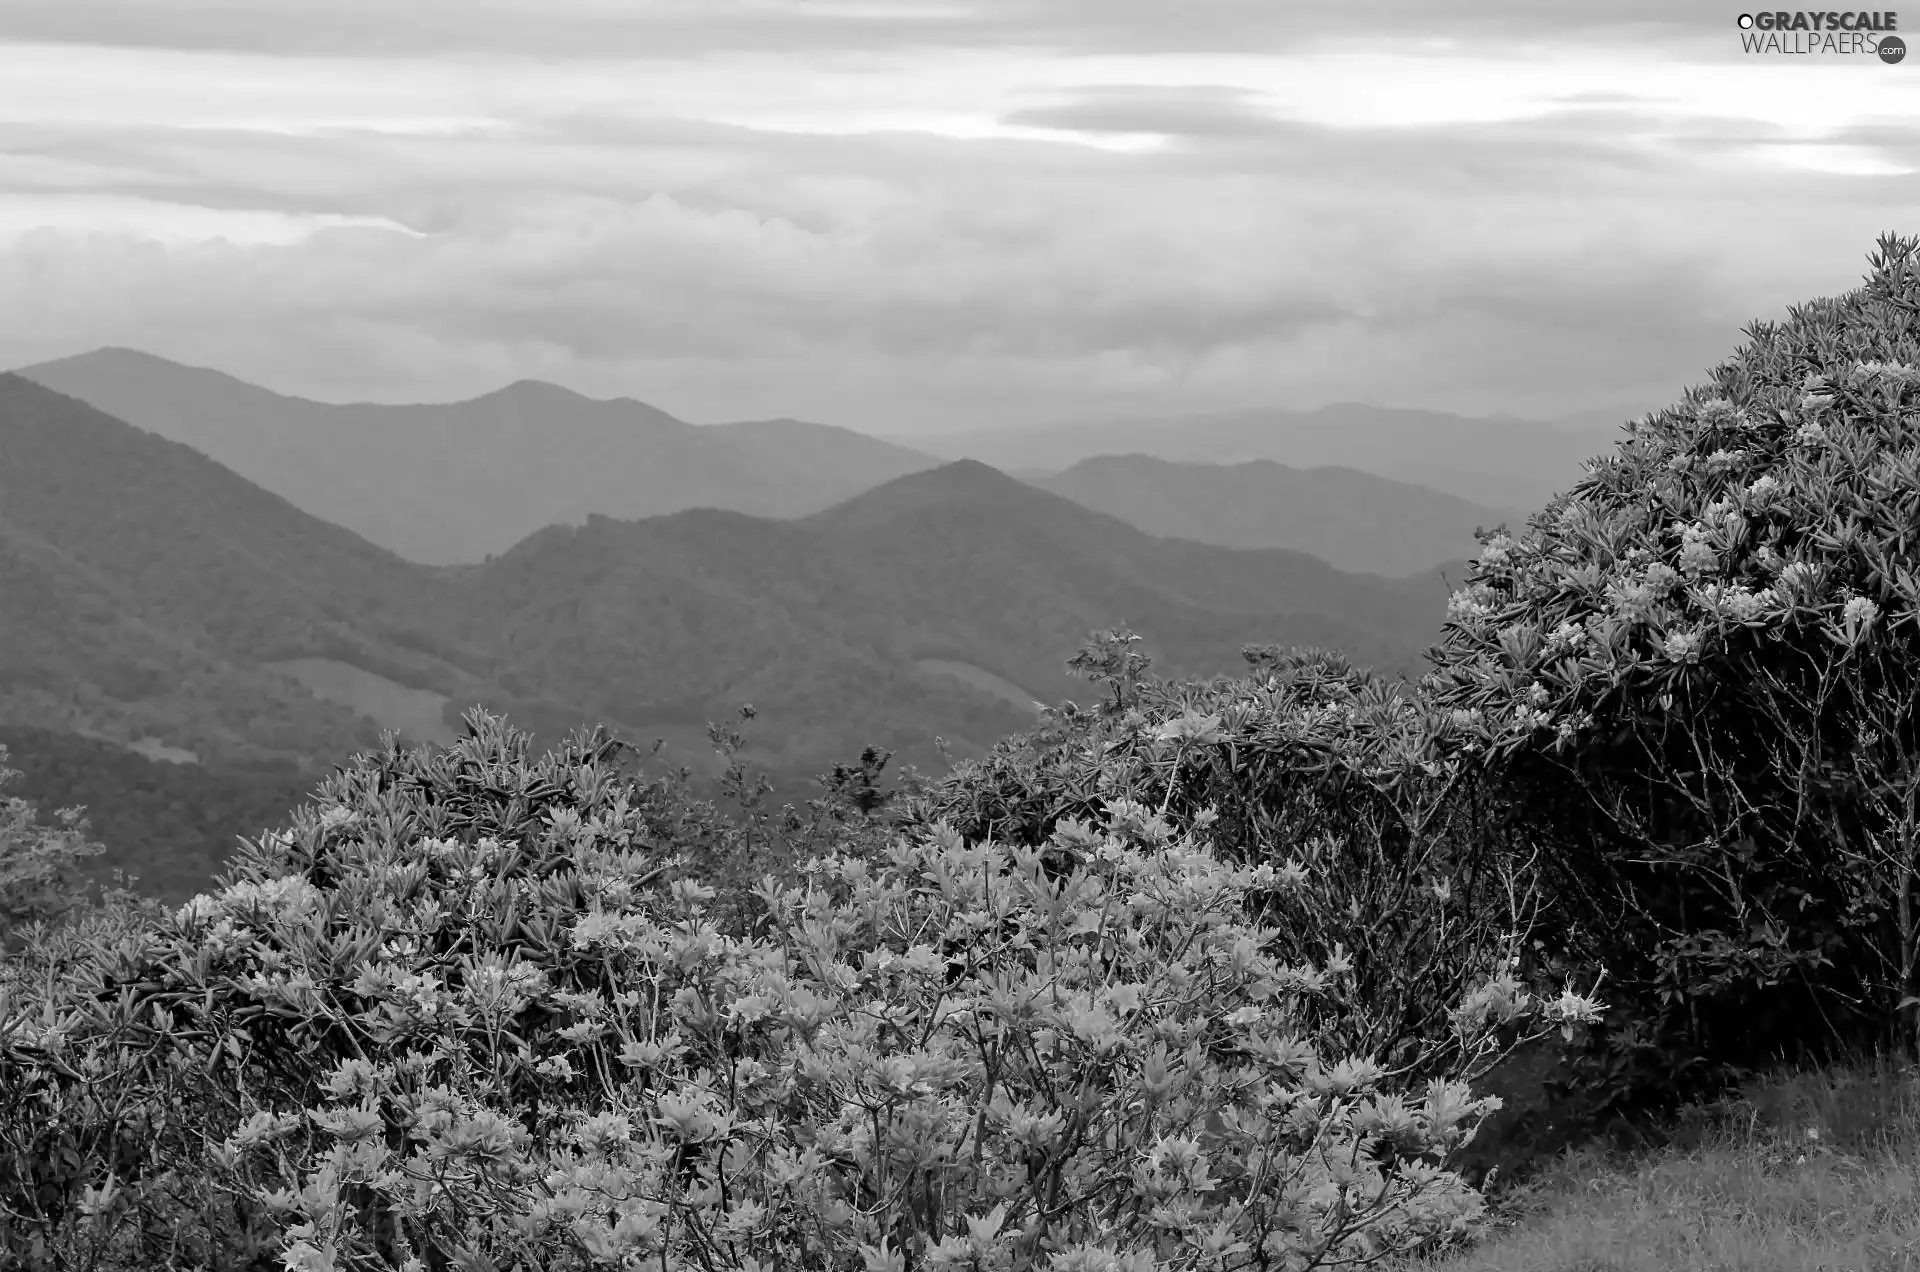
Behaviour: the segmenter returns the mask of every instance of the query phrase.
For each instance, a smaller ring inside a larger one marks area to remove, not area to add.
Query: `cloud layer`
[[[121,343],[324,399],[465,397],[526,376],[641,397],[692,419],[801,414],[898,434],[1062,416],[1342,400],[1545,415],[1657,405],[1728,350],[1746,321],[1854,283],[1876,232],[1915,229],[1920,69],[1850,60],[1744,58],[1728,11],[1655,3],[1443,6],[1051,0],[977,4],[559,3],[15,0],[0,17],[0,296],[0,366]]]

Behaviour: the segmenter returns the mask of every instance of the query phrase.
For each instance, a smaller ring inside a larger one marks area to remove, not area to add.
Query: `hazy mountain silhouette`
[[[945,458],[974,458],[1008,471],[1057,471],[1099,455],[1139,454],[1170,461],[1229,464],[1264,458],[1298,468],[1346,467],[1428,487],[1491,508],[1535,508],[1579,479],[1581,462],[1614,446],[1619,424],[1544,424],[1506,418],[1472,418],[1438,412],[1337,404],[1310,411],[1264,410],[1174,418],[1103,420],[1039,427],[1009,428],[913,439],[911,445]]]
[[[522,381],[470,401],[427,405],[327,404],[281,395],[213,370],[184,366],[132,350],[106,349],[22,369],[19,374],[147,430],[193,447],[267,490],[410,560],[433,564],[477,562],[549,524],[581,522],[590,512],[633,519],[697,507],[715,507],[785,518],[819,510],[865,488],[938,462],[914,451],[843,429],[786,420],[708,427],[692,425],[630,398],[602,402],[538,381]]]
[[[1487,508],[1426,487],[1387,479],[1354,468],[1326,467],[1302,470],[1263,460],[1228,465],[1173,462],[1136,454],[1092,457],[1054,475],[1030,479],[1031,484],[1122,520],[1151,534],[1231,547],[1284,548],[1307,553],[1342,570],[1399,576],[1417,573],[1477,553],[1474,529],[1523,519],[1515,511]]]

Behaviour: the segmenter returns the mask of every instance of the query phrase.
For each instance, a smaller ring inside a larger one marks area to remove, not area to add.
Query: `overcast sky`
[[[1920,60],[1742,54],[1734,6],[1686,0],[1328,0],[300,0],[6,0],[0,7],[0,366],[123,344],[324,400],[447,400],[538,377],[599,396],[631,395],[697,421],[789,414],[898,434],[1073,416],[1357,401],[1538,416],[1658,406],[1731,348],[1745,322],[1856,284],[1878,231],[1920,232]]]

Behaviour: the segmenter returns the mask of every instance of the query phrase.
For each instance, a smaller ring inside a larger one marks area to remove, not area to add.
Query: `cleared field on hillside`
[[[443,694],[411,688],[342,661],[320,658],[305,658],[264,663],[265,668],[293,677],[319,699],[347,707],[415,742],[452,743],[457,729],[445,721],[442,712],[449,699]]]

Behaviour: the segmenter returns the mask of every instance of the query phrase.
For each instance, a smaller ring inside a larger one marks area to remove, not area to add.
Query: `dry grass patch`
[[[1567,1154],[1500,1201],[1500,1229],[1476,1248],[1403,1266],[1432,1272],[1920,1272],[1920,1069],[1883,1061],[1846,1068],[1776,1076],[1752,1083],[1739,1097],[1684,1119],[1665,1147],[1628,1155],[1586,1149]]]

